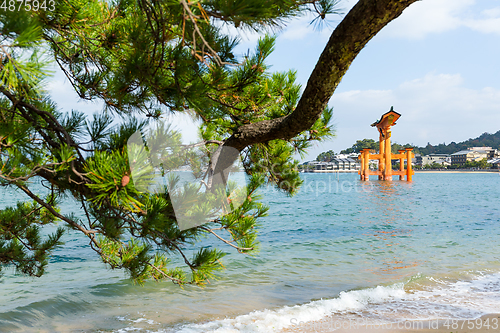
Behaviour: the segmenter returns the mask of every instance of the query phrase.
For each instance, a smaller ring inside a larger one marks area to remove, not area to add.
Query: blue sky
[[[320,152],[331,149],[336,152],[349,147],[358,139],[369,138],[377,139],[377,131],[369,126],[392,106],[403,115],[393,129],[392,140],[396,142],[420,145],[457,142],[478,136],[484,132],[494,133],[500,129],[500,0],[422,0],[412,5],[398,18],[383,29],[360,53],[338,87],[329,104],[334,107],[334,121],[337,133],[336,138],[315,146],[305,160],[314,159]],[[335,25],[341,20],[342,16],[331,16],[328,25],[319,31],[309,25],[311,18],[304,17],[289,22],[286,28],[279,32],[275,50],[268,60],[274,71],[296,70],[299,82],[304,86]],[[100,104],[79,102],[71,87],[61,74],[57,73],[48,86],[61,108],[65,110],[76,109],[90,113],[101,109]],[[254,49],[258,36],[246,33],[242,35],[241,50]],[[357,1],[343,0],[340,5],[346,13]],[[179,128],[188,129],[187,120],[175,119]]]

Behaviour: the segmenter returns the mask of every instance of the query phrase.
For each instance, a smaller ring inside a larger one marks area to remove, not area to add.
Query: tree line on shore
[[[493,134],[487,133],[482,134],[478,137],[473,139],[471,138],[465,141],[457,143],[455,141],[448,144],[442,143],[437,145],[433,145],[429,143],[424,147],[419,147],[413,144],[407,143],[408,144],[391,143],[391,149],[392,153],[397,153],[399,149],[413,148],[414,153],[422,155],[437,154],[451,154],[472,147],[491,147],[495,149],[500,149],[500,130]],[[379,142],[372,139],[361,139],[363,140],[358,140],[349,148],[340,151],[340,154],[345,154],[358,153],[362,150],[367,148],[371,150],[378,151],[379,149]],[[335,155],[334,151],[331,150],[318,154],[316,161],[331,161]],[[474,168],[478,166],[470,166]]]

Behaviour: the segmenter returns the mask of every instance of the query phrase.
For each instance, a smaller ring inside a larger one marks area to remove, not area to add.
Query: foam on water
[[[471,280],[466,281],[462,280],[454,282],[449,282],[445,279],[431,278],[428,279],[435,284],[430,288],[409,292],[405,297],[395,304],[385,304],[377,310],[390,318],[389,312],[393,311],[395,305],[399,308],[398,316],[403,316],[407,319],[462,318],[476,318],[482,315],[490,313],[498,313],[500,310],[500,273],[486,274],[479,273]]]
[[[375,288],[345,292],[340,293],[338,298],[327,300],[320,300],[301,305],[283,307],[276,310],[271,310],[255,311],[249,314],[230,319],[218,320],[201,324],[191,324],[180,328],[178,332],[186,333],[209,332],[273,332],[290,326],[295,322],[307,322],[321,319],[333,313],[363,309],[369,304],[378,303],[392,299],[402,297],[405,293],[403,288],[403,284],[397,284],[392,286],[386,287],[379,286]]]
[[[410,289],[407,284],[399,283],[388,286],[378,286],[374,288],[341,292],[338,297],[333,299],[313,301],[306,304],[293,306],[286,306],[276,310],[255,311],[245,315],[197,324],[188,324],[172,330],[176,332],[183,333],[214,332],[221,333],[243,332],[252,333],[276,332],[300,324],[321,320],[333,315],[341,316],[342,320],[358,320],[362,317],[366,322],[394,322],[408,320],[424,320],[449,318],[464,319],[473,319],[485,314],[496,313],[500,310],[500,273],[480,274],[468,281],[462,281],[449,282],[444,279],[432,278],[425,278],[427,284],[420,290]]]

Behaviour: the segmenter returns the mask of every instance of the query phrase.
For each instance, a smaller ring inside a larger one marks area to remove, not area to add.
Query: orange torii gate
[[[413,173],[411,160],[414,156],[411,148],[407,148],[403,150],[398,150],[399,154],[392,154],[391,151],[391,140],[390,142],[391,132],[390,127],[396,124],[395,122],[399,119],[401,115],[393,110],[392,106],[390,111],[382,115],[381,119],[370,126],[377,127],[380,134],[379,139],[380,148],[378,154],[370,154],[369,149],[363,149],[358,157],[361,161],[361,168],[358,173],[361,180],[368,181],[370,175],[378,175],[379,180],[385,180],[392,181],[392,175],[399,175],[399,179],[402,180],[406,174],[406,180],[411,182]],[[379,160],[379,168],[376,172],[369,169],[369,160]],[[400,170],[392,170],[392,159],[400,159]],[[404,167],[404,161],[406,157],[407,167],[405,171]]]

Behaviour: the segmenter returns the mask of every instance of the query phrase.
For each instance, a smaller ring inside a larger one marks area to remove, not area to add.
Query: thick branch
[[[284,139],[288,140],[311,127],[316,121],[327,106],[328,102],[342,78],[358,54],[368,42],[372,38],[385,26],[400,15],[409,6],[418,0],[360,0],[351,10],[333,32],[310,77],[303,94],[296,108],[290,115],[276,119],[268,120],[242,126],[228,139],[225,145],[231,146],[241,151],[246,147],[253,144],[265,142],[276,139]]]

